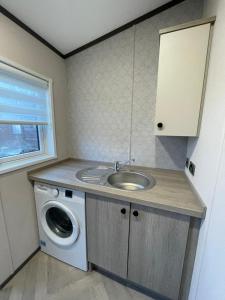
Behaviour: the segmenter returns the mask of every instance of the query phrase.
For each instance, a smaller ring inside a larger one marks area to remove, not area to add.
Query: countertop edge
[[[198,192],[191,181],[188,176],[184,173],[186,177],[192,191],[195,195],[198,200],[201,204],[203,208],[204,211],[202,217],[200,218],[205,219],[206,214],[207,210],[207,208],[199,193]]]
[[[52,185],[65,187],[66,188],[76,189],[80,191],[81,191],[111,198],[114,198],[119,200],[128,202],[141,205],[148,207],[151,207],[160,209],[193,217],[201,219],[204,219],[205,217],[206,212],[206,208],[204,204],[201,199],[198,195],[194,189],[194,191],[196,195],[201,202],[202,207],[202,211],[193,210],[185,208],[180,208],[170,205],[163,204],[149,201],[147,202],[144,200],[133,198],[132,197],[113,194],[113,191],[110,192],[111,188],[107,193],[107,191],[103,191],[97,190],[95,186],[91,187],[90,185],[86,186],[78,185],[76,183],[72,184],[69,184],[53,180],[40,178],[32,174],[33,173],[38,171],[41,169],[45,169],[45,167],[30,171],[32,172],[28,172],[28,176],[29,180]],[[193,190],[193,186],[189,181],[190,187]]]

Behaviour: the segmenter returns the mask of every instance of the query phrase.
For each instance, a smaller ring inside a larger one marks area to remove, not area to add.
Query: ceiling
[[[90,42],[146,13],[153,10],[166,3],[171,2],[168,0],[38,0],[0,0],[0,4],[12,14],[19,19],[63,54],[66,54]]]

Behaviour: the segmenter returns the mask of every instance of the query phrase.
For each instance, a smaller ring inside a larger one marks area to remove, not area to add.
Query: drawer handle
[[[138,217],[139,214],[138,211],[134,210],[136,211],[133,211],[133,216]]]
[[[125,215],[126,213],[126,209],[124,208],[121,209],[121,214]]]

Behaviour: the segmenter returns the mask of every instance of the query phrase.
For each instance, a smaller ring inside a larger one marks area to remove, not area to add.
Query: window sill
[[[16,160],[8,162],[0,163],[0,175],[24,168],[30,166],[31,166],[45,162],[51,160],[55,159],[58,157],[55,155],[51,155],[43,154],[45,155],[40,155],[27,158],[26,159]]]

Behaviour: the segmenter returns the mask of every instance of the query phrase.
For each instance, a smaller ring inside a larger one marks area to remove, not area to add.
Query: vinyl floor
[[[39,251],[12,279],[0,292],[0,300],[135,300],[153,300],[153,299],[138,292],[122,285],[114,281],[95,271],[89,272],[83,272],[51,257]]]

